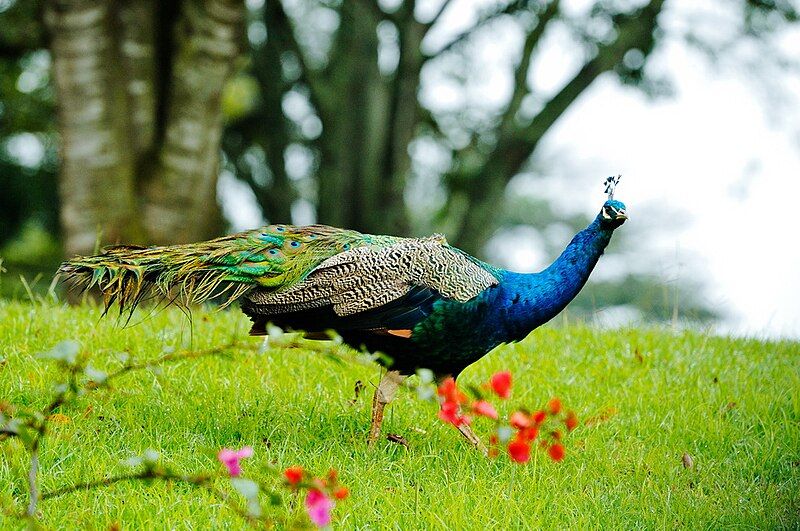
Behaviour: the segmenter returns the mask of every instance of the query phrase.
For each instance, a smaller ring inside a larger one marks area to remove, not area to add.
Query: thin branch
[[[519,2],[514,2],[503,5],[484,15],[471,27],[458,34],[455,38],[435,52],[424,55],[425,59],[431,59],[446,53],[459,46],[470,38],[475,32],[496,19],[504,15],[510,14],[520,10]]]
[[[224,503],[239,516],[250,523],[254,523],[257,519],[239,506],[236,502],[232,500],[229,494],[211,485],[210,481],[216,477],[206,474],[189,475],[185,474],[177,474],[162,468],[148,468],[141,472],[83,482],[44,493],[41,497],[42,501],[79,491],[95,488],[106,487],[122,482],[129,481],[154,479],[189,484],[202,488]],[[269,491],[263,487],[259,484],[260,491]]]
[[[136,363],[128,364],[114,372],[108,374],[104,382],[87,384],[87,390],[108,386],[109,382],[126,374],[133,371],[151,368],[165,363],[198,358],[203,357],[222,356],[227,355],[227,350],[237,347],[240,348],[254,348],[254,345],[246,344],[235,341],[220,347],[215,347],[200,351],[186,351],[175,353],[169,353],[152,360]]]
[[[148,479],[152,477],[145,472],[139,472],[141,473],[129,474],[96,480],[82,482],[43,493],[41,496],[42,501],[79,491],[100,487],[110,486],[120,482],[144,479]]]
[[[527,80],[533,53],[541,40],[550,21],[558,15],[560,0],[552,0],[538,18],[537,24],[526,36],[520,61],[515,72],[514,91],[501,121],[500,128],[501,135],[507,132],[521,105],[524,98],[529,92],[529,88]]]
[[[26,513],[27,517],[33,517],[36,511],[40,493],[38,489],[38,483],[37,479],[39,467],[39,461],[38,440],[34,449],[33,447],[31,451],[30,466],[27,478],[29,493],[29,502]]]
[[[330,123],[328,109],[326,103],[326,90],[318,71],[311,68],[308,62],[306,55],[295,34],[292,22],[285,10],[280,0],[268,1],[264,12],[265,23],[269,29],[274,29],[276,38],[282,41],[284,47],[295,55],[301,67],[301,79],[309,88],[311,101],[324,125]]]

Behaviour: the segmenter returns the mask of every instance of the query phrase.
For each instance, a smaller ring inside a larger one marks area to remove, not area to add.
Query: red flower
[[[578,420],[576,415],[574,411],[569,411],[565,420],[566,427],[568,432],[574,430],[578,425]]]
[[[438,395],[444,398],[445,402],[452,402],[456,404],[461,404],[467,402],[467,397],[457,389],[455,381],[452,377],[447,377],[440,385],[437,391]]]
[[[336,484],[338,480],[338,473],[335,469],[331,468],[328,472],[328,479],[332,484]]]
[[[552,398],[549,403],[548,406],[549,410],[552,415],[557,415],[561,412],[562,406],[561,401],[557,398]]]
[[[349,493],[349,491],[346,487],[342,486],[334,490],[333,494],[336,499],[342,500],[348,497]]]
[[[468,417],[459,414],[459,406],[457,403],[450,401],[446,401],[441,406],[441,408],[438,414],[439,418],[444,421],[457,426],[470,423]]]
[[[550,458],[557,462],[560,461],[564,458],[565,454],[565,450],[563,446],[559,443],[555,443],[549,447],[548,451]]]
[[[505,399],[509,398],[512,384],[512,377],[510,371],[502,371],[491,376],[490,380],[490,384],[493,390],[500,398]]]
[[[475,414],[487,417],[493,419],[498,419],[498,414],[494,407],[488,401],[482,400],[477,400],[472,405],[472,410]]]
[[[539,410],[534,413],[532,417],[535,424],[540,424],[545,421],[546,416],[546,412],[541,410]]]
[[[531,441],[535,440],[538,435],[538,429],[535,427],[528,427],[519,431],[517,437],[522,440]]]
[[[290,485],[296,485],[302,481],[303,476],[304,472],[302,467],[298,466],[294,466],[287,468],[284,472],[284,476]]]
[[[530,459],[530,444],[518,438],[509,443],[508,448],[509,454],[512,460],[518,463],[527,463]]]

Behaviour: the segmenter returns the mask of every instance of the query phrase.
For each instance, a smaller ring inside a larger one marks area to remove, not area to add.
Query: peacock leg
[[[486,447],[479,437],[475,434],[469,424],[461,424],[457,426],[457,428],[463,436],[485,456],[488,456],[488,451]]]
[[[398,389],[407,376],[403,375],[397,371],[387,371],[381,380],[374,394],[372,406],[372,420],[367,442],[371,447],[376,442],[380,435],[385,406],[391,402],[395,397]]]

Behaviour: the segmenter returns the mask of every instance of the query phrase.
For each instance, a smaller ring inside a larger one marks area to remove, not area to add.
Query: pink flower
[[[495,420],[498,418],[498,414],[494,407],[488,401],[482,400],[477,400],[472,405],[472,409],[475,414],[487,417]]]
[[[502,399],[507,399],[510,395],[512,380],[510,371],[503,371],[495,374],[490,378],[490,384],[494,392]]]
[[[308,492],[305,502],[307,512],[311,520],[317,527],[322,528],[330,524],[331,520],[331,511],[334,506],[334,502],[321,491],[317,489],[313,489]]]
[[[228,469],[229,473],[232,477],[238,477],[241,473],[240,459],[247,458],[253,456],[253,450],[251,446],[246,446],[237,451],[226,448],[221,449],[218,454],[218,460]]]
[[[521,429],[528,428],[531,424],[531,418],[525,413],[521,411],[515,411],[510,417],[510,422],[511,426],[517,429]]]

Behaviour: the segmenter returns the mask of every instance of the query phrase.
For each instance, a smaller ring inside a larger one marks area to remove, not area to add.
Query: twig
[[[189,484],[202,488],[227,505],[231,510],[251,524],[257,521],[265,521],[250,514],[239,506],[231,497],[229,493],[214,487],[210,482],[214,479],[218,479],[224,477],[205,474],[190,475],[186,474],[177,474],[161,467],[146,469],[140,473],[127,474],[96,480],[83,482],[44,493],[41,497],[42,501],[58,497],[78,491],[111,486],[119,482],[154,479]],[[257,482],[260,491],[267,494],[272,494],[272,490]]]
[[[60,496],[81,490],[88,490],[88,489],[112,485],[120,482],[141,479],[147,479],[151,477],[145,473],[137,473],[135,474],[130,474],[90,481],[83,482],[44,493],[40,496],[42,501]]]
[[[139,370],[152,368],[165,363],[189,359],[193,359],[202,357],[221,356],[227,353],[224,351],[237,347],[255,349],[255,344],[244,344],[235,341],[223,346],[210,348],[204,351],[188,351],[168,353],[158,358],[152,360],[136,363],[132,363],[128,364],[114,372],[108,374],[104,382],[86,386],[87,390],[93,390],[100,387],[108,386],[109,382],[130,372]]]
[[[37,478],[39,466],[38,439],[35,443],[35,447],[31,449],[30,455],[31,453],[30,467],[28,473],[29,502],[26,514],[29,517],[34,517],[39,499],[39,494]]]

